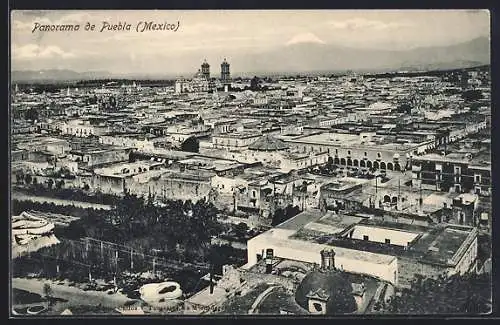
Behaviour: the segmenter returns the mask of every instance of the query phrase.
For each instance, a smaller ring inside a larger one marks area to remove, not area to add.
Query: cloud
[[[12,22],[12,28],[18,30],[31,30],[33,24],[29,22],[24,22],[17,20],[13,21]]]
[[[289,45],[301,43],[310,43],[323,44],[327,44],[313,33],[302,33],[296,35],[289,40],[285,45]]]
[[[226,26],[208,23],[198,23],[190,25],[183,25],[182,20],[179,27],[179,31],[183,33],[190,34],[212,33],[228,31],[231,28],[228,26]]]
[[[409,27],[413,25],[407,22],[385,22],[377,20],[371,20],[363,18],[353,18],[348,20],[338,21],[331,21],[327,24],[332,28],[336,29],[359,30],[368,29],[379,30],[388,30]]]
[[[68,14],[61,17],[57,20],[54,22],[57,24],[61,24],[80,23],[84,23],[92,19],[92,16],[87,12],[73,12],[75,13]]]
[[[91,15],[86,12],[76,12],[68,14],[62,16],[57,19],[50,19],[44,15],[30,15],[30,21],[23,21],[18,18],[20,17],[12,17],[13,19],[11,20],[13,29],[19,31],[32,31],[35,22],[44,25],[49,25],[72,24],[83,24],[92,19]]]
[[[64,59],[76,57],[75,53],[63,51],[60,47],[51,45],[47,46],[41,46],[34,44],[29,44],[21,46],[13,46],[12,53],[13,59],[23,60],[38,59],[46,59],[55,58]]]

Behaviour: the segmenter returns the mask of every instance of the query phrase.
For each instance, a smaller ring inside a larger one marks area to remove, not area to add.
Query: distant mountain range
[[[418,70],[439,70],[470,67],[490,64],[490,40],[486,37],[480,37],[467,42],[448,46],[418,48],[407,50],[387,50],[352,48],[329,44],[311,43],[300,43],[280,47],[260,53],[252,52],[232,56],[230,63],[240,71],[249,71],[240,75],[252,75],[251,71],[261,71],[261,74],[279,73],[330,72],[352,71],[365,72],[381,72],[401,70],[413,71]],[[70,70],[51,69],[38,71],[12,71],[11,78],[13,82],[81,80],[111,78],[133,78],[137,79],[158,78],[171,78],[175,75],[120,74],[115,74],[105,71],[77,72]],[[193,56],[194,63],[199,59]]]
[[[84,80],[106,78],[111,76],[110,72],[104,71],[76,72],[76,71],[64,69],[46,69],[48,70],[31,71],[33,70],[19,71],[12,71],[11,76],[12,82],[18,82],[41,81],[65,81]]]
[[[337,71],[341,70],[366,71],[409,70],[443,69],[460,68],[490,64],[490,42],[487,37],[474,39],[468,42],[449,46],[418,48],[401,51],[350,48],[334,45],[315,43],[301,43],[283,47],[262,55],[250,54],[243,58],[232,59],[234,65],[238,66],[239,61],[243,60],[252,66],[257,66],[264,71]]]

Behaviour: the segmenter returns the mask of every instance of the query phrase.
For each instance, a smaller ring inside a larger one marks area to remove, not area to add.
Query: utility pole
[[[421,211],[422,207],[422,190],[421,183],[420,181],[419,188],[419,208],[418,206],[419,213]]]
[[[118,274],[118,250],[116,250],[115,253],[115,273]]]
[[[401,181],[400,183],[401,179],[399,177],[398,180],[398,198],[397,205],[400,205],[401,206]],[[398,206],[396,206],[396,209],[398,209]]]

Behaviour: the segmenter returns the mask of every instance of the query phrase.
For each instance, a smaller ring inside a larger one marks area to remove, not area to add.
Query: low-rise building
[[[334,249],[337,267],[348,272],[364,274],[375,277],[401,287],[408,286],[416,273],[428,277],[436,277],[442,275],[462,274],[474,270],[477,260],[477,228],[454,225],[441,225],[426,227],[394,222],[390,222],[367,218],[363,216],[340,216],[315,210],[308,210],[249,240],[247,244],[248,250],[248,267],[255,264],[264,257],[262,252],[271,249],[275,257],[320,264],[320,251]]]

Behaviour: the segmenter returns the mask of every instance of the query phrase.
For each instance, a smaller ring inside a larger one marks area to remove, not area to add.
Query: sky
[[[156,10],[152,11],[122,10],[93,11],[89,10],[55,11],[11,11],[11,70],[71,69],[78,72],[95,71],[107,71],[113,73],[136,73],[153,74],[162,71],[172,73],[195,72],[204,59],[216,66],[227,56],[229,63],[232,57],[249,53],[261,53],[300,43],[317,43],[350,47],[404,50],[419,47],[442,46],[465,42],[478,37],[490,37],[490,18],[488,10],[304,10],[230,11],[226,10],[194,11]],[[37,23],[41,25],[57,25],[80,24],[79,31],[47,31],[33,30]],[[175,31],[160,30],[140,32],[144,22],[165,23],[179,28]],[[130,25],[130,30],[112,31],[105,29],[101,32],[104,23]],[[96,26],[94,31],[85,31],[87,22]],[[235,72],[239,72],[238,67],[231,67]],[[135,29],[139,23],[139,32]]]

